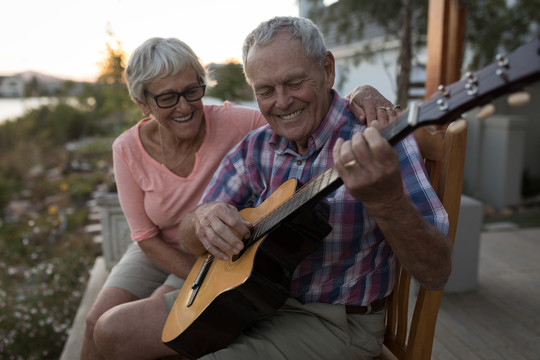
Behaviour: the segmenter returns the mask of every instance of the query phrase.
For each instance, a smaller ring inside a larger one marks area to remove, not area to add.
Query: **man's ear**
[[[327,80],[327,88],[331,89],[334,85],[335,79],[335,59],[333,54],[329,51],[327,51],[323,65],[325,72]]]

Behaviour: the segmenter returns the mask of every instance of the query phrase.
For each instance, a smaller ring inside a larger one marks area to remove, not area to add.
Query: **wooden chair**
[[[397,267],[396,282],[392,295],[388,298],[386,306],[386,329],[381,359],[400,359],[429,360],[431,355],[437,317],[443,294],[443,290],[433,291],[419,286],[413,313],[409,321],[409,297],[411,281],[411,277],[405,269],[398,263]],[[433,134],[422,128],[416,130],[415,135],[418,141],[432,185],[443,204],[449,216],[449,237],[453,245],[456,232],[461,196],[466,143],[467,124],[463,119],[450,124],[446,130],[440,130]]]

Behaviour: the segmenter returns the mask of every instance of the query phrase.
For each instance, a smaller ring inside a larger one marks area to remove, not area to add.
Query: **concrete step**
[[[69,335],[59,360],[66,360],[79,359],[84,337],[85,327],[85,322],[87,313],[93,304],[107,277],[109,273],[106,267],[104,257],[98,257],[94,263],[88,283],[72,325]]]
[[[100,223],[95,223],[97,224],[90,224],[85,226],[84,229],[86,233],[93,234],[100,234],[102,230],[102,227]]]
[[[99,212],[90,212],[88,216],[88,220],[92,222],[100,222],[101,218],[101,216]]]

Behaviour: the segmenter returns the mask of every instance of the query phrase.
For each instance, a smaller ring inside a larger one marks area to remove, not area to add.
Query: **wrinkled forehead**
[[[246,75],[249,81],[253,81],[257,78],[266,77],[272,77],[278,74],[301,72],[302,68],[313,62],[305,53],[300,40],[294,38],[289,34],[285,33],[275,37],[272,41],[264,45],[254,45],[248,54],[245,66],[244,64]]]

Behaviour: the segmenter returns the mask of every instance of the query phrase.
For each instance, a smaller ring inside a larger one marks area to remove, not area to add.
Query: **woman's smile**
[[[193,112],[183,117],[171,117],[171,121],[172,120],[179,123],[185,122],[192,119],[193,115]]]

